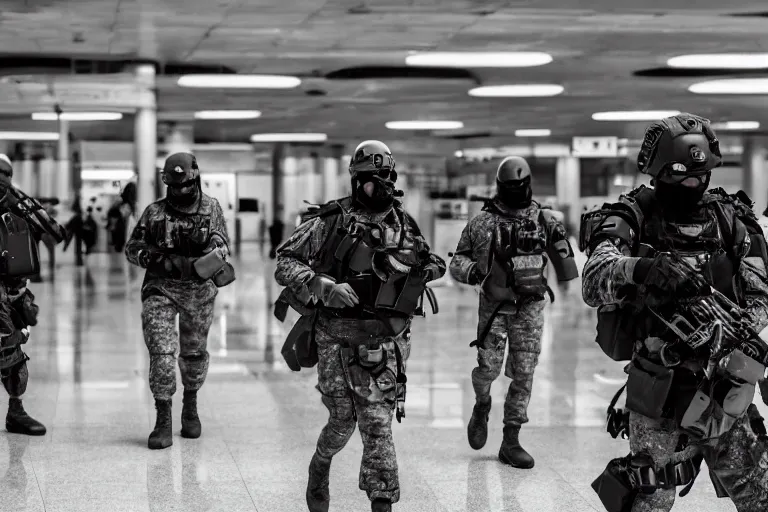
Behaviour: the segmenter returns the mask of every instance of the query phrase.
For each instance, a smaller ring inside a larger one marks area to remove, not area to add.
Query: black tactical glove
[[[312,278],[307,284],[309,291],[316,297],[324,303],[327,307],[334,308],[353,307],[359,304],[359,299],[356,293],[348,283],[337,284],[331,279],[325,276],[318,276]]]
[[[676,298],[692,296],[698,291],[689,270],[675,261],[668,254],[660,253],[654,258],[640,258],[636,264],[633,274],[633,279],[637,284],[646,286],[651,294],[662,302],[668,302]]]

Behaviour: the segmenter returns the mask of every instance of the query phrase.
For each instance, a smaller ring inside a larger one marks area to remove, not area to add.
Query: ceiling
[[[635,77],[634,72],[665,66],[667,58],[685,53],[768,52],[767,12],[762,15],[734,16],[768,10],[764,0],[579,0],[273,0],[4,0],[0,18],[0,48],[5,56],[74,56],[91,59],[147,59],[158,62],[228,68],[239,73],[291,74],[302,78],[302,86],[291,90],[213,90],[178,88],[178,75],[157,76],[157,107],[161,120],[186,119],[197,109],[259,109],[263,117],[248,121],[195,121],[195,136],[198,142],[247,142],[251,133],[292,131],[325,132],[334,140],[348,143],[367,138],[399,139],[440,148],[516,144],[515,129],[551,128],[553,140],[568,140],[574,135],[638,137],[645,123],[592,122],[592,112],[610,110],[688,110],[716,120],[751,120],[768,127],[768,103],[764,96],[700,96],[687,92],[688,85],[711,77]],[[424,78],[326,79],[330,72],[358,66],[402,66],[409,51],[540,51],[552,54],[554,62],[540,67],[508,69],[472,69],[465,78],[435,79]],[[435,133],[394,132],[383,127],[391,120],[460,120],[466,133],[488,133],[492,136],[435,144]],[[466,94],[471,87],[510,83],[555,83],[566,87],[563,95],[551,98],[474,98]],[[132,140],[132,115],[121,121],[72,124],[75,136],[86,139]],[[8,100],[0,103],[0,130],[56,130],[55,123],[32,121]],[[49,78],[39,75],[33,79],[45,83]],[[92,75],[72,80],[99,78]]]

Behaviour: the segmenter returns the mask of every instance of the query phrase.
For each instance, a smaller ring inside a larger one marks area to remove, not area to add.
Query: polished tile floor
[[[164,451],[149,451],[145,443],[155,417],[147,382],[148,359],[141,335],[139,287],[141,276],[127,267],[120,255],[93,255],[85,268],[75,269],[63,255],[55,280],[30,285],[42,307],[40,325],[34,329],[29,345],[31,380],[25,402],[27,409],[48,426],[48,435],[36,439],[0,432],[0,511],[92,512],[161,511],[291,512],[305,510],[304,497],[308,463],[327,414],[314,387],[314,371],[290,372],[278,353],[288,326],[275,322],[268,307],[278,291],[272,280],[273,264],[251,246],[237,260],[238,280],[219,295],[218,313],[210,335],[211,372],[199,400],[204,435],[197,441],[179,438],[180,391],[174,403],[174,446]],[[622,365],[607,360],[594,343],[594,315],[580,300],[580,283],[574,283],[547,311],[544,346],[529,413],[531,419],[520,438],[536,459],[536,468],[524,472],[501,465],[496,458],[501,438],[501,406],[508,379],[502,377],[493,387],[492,431],[486,448],[477,452],[469,448],[464,430],[474,401],[468,375],[474,365],[474,350],[467,346],[474,337],[477,298],[473,289],[446,286],[437,289],[442,313],[415,321],[406,420],[393,426],[401,475],[402,499],[395,509],[408,512],[469,511],[583,512],[604,510],[589,485],[611,458],[628,452],[628,443],[611,439],[603,430],[605,405],[622,381]],[[331,480],[332,511],[370,511],[365,494],[357,488],[361,445],[358,434],[334,461]],[[678,500],[677,511],[735,511],[728,501],[717,499],[706,477],[701,477],[688,497]],[[0,395],[3,413],[7,399]]]

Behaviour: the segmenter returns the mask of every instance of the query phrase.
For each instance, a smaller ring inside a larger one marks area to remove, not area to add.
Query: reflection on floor
[[[314,388],[314,371],[291,372],[284,366],[279,351],[287,326],[276,322],[267,307],[278,292],[271,279],[273,266],[252,251],[238,262],[238,280],[220,294],[217,319],[210,334],[211,372],[199,399],[204,433],[198,441],[179,438],[180,390],[174,398],[174,447],[163,451],[149,451],[145,443],[155,417],[146,380],[148,363],[140,326],[139,274],[128,270],[120,256],[93,255],[86,270],[61,266],[55,281],[31,285],[42,308],[42,319],[27,347],[32,378],[26,400],[27,409],[50,428],[46,437],[30,438],[0,432],[0,511],[94,512],[113,511],[228,511],[293,512],[303,510],[308,463],[318,434],[328,415]],[[578,282],[547,311],[544,350],[536,377],[529,422],[520,438],[537,460],[534,470],[524,471],[504,467],[495,459],[501,439],[501,406],[491,412],[492,431],[486,448],[476,453],[467,446],[465,428],[474,401],[468,375],[476,362],[468,341],[474,339],[476,296],[472,289],[438,288],[442,314],[416,320],[409,371],[407,418],[394,426],[401,475],[402,499],[395,511],[480,511],[573,512],[603,510],[589,485],[611,458],[628,452],[627,442],[613,440],[603,431],[605,405],[622,381],[622,365],[606,360],[594,343],[594,313],[581,303]],[[361,444],[357,435],[334,461],[331,481],[332,511],[369,511],[368,499],[357,488]],[[689,496],[678,500],[675,511],[735,511],[727,500],[717,500],[707,478],[700,478]],[[493,386],[494,404],[501,404],[508,379],[502,378]]]

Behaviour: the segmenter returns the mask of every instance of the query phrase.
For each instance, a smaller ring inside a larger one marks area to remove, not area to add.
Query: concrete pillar
[[[283,185],[284,175],[283,169],[285,148],[284,143],[276,143],[273,148],[272,157],[272,223],[270,227],[270,256],[274,258],[274,251],[282,241],[285,230]]]
[[[43,147],[43,153],[42,157],[39,161],[38,168],[38,183],[36,197],[46,198],[50,198],[56,195],[57,173],[57,162],[55,158],[56,153],[53,147],[47,145]]]
[[[566,226],[578,229],[581,211],[580,204],[580,163],[578,158],[570,156],[558,157],[556,168],[556,192],[558,207],[565,215],[566,222]]]
[[[32,148],[30,144],[26,143],[21,145],[21,152],[20,159],[14,162],[14,176],[13,181],[16,186],[28,195],[33,195],[33,190],[36,186],[34,175],[34,163],[32,160]]]
[[[74,191],[72,185],[72,180],[70,162],[69,127],[69,120],[59,120],[59,135],[57,161],[58,167],[56,173],[55,196],[59,199],[61,207],[68,207],[71,203],[74,196]]]
[[[138,109],[135,118],[135,132],[134,136],[135,160],[137,175],[137,212],[141,212],[151,203],[157,199],[155,186],[158,178],[156,167],[157,151],[157,122],[156,107],[153,100],[152,104]],[[152,90],[155,90],[155,66],[150,64],[142,64],[136,66],[134,70],[136,82]]]
[[[169,156],[176,153],[183,152],[193,153],[192,149],[194,144],[194,123],[176,123],[172,126],[171,130],[164,143],[164,148]]]
[[[340,144],[336,144],[331,147],[332,156],[337,162],[337,185],[335,197],[339,198],[350,194],[351,188],[348,171],[349,164],[349,160],[344,158],[344,146]]]
[[[317,204],[322,204],[328,200],[325,194],[325,179],[324,158],[322,158],[319,152],[316,151],[311,153],[311,157],[312,161],[314,178],[313,183],[313,196],[311,201]]]
[[[766,160],[768,157],[768,140],[760,137],[748,135],[744,137],[742,157],[743,178],[744,190],[755,203],[754,210],[757,215],[761,215],[768,205],[768,166]]]
[[[323,158],[323,201],[326,202],[340,197],[338,193],[339,169],[339,159],[332,156],[327,156]]]

